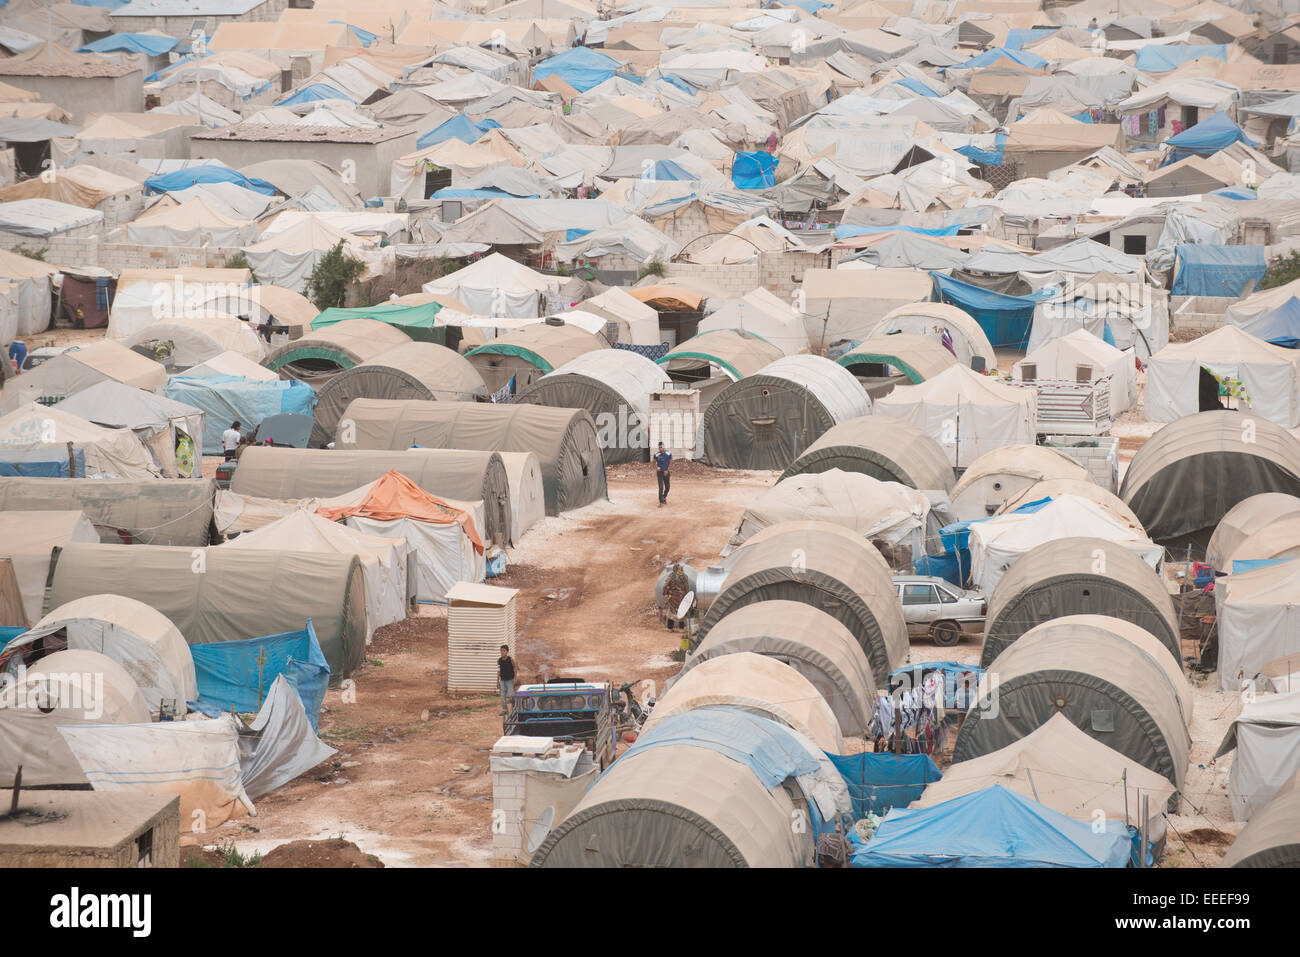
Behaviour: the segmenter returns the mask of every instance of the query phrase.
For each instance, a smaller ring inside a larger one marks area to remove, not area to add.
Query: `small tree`
[[[345,305],[348,288],[360,278],[365,269],[365,264],[347,253],[344,247],[344,240],[341,240],[318,261],[307,280],[306,295],[321,310]]]
[[[1276,258],[1270,262],[1264,275],[1257,285],[1257,289],[1266,289],[1281,286],[1300,278],[1300,251],[1293,251],[1287,255]]]
[[[638,274],[638,280],[648,276],[663,277],[666,271],[663,263],[658,258],[654,258],[645,264]]]

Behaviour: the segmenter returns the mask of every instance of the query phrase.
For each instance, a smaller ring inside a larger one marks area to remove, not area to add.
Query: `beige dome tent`
[[[995,513],[1006,500],[1034,484],[1049,479],[1063,479],[1090,481],[1089,473],[1071,458],[1055,450],[1032,444],[1016,444],[991,451],[972,462],[951,490],[950,501],[958,520],[968,521],[985,518]]]
[[[94,724],[123,725],[150,722],[149,707],[132,677],[112,659],[91,650],[63,650],[47,656],[26,672],[24,683],[8,685],[0,695],[0,780],[11,783],[20,764],[23,769],[23,784],[35,787],[85,787],[88,781],[76,758],[57,729],[61,726]]]
[[[466,401],[488,394],[483,380],[471,363],[454,350],[435,343],[408,341],[333,376],[318,388],[313,443],[321,445],[331,440],[339,420],[348,404],[355,398]]]
[[[0,512],[0,558],[9,558],[19,587],[27,623],[37,622],[42,615],[53,550],[75,543],[97,543],[100,537],[81,510],[57,511],[32,511]],[[47,478],[35,481],[54,481]]]
[[[1244,540],[1272,523],[1300,515],[1300,497],[1286,493],[1273,492],[1254,495],[1239,502],[1228,511],[1216,527],[1206,550],[1206,562],[1216,569],[1230,571],[1226,560]]]
[[[1122,521],[1136,528],[1141,528],[1141,523],[1122,499],[1098,485],[1090,479],[1046,479],[1034,483],[1007,497],[994,514],[1005,514],[1027,504],[1046,498],[1069,496],[1086,500],[1103,507],[1108,513],[1118,516]]]
[[[547,515],[580,507],[606,494],[606,480],[596,427],[586,410],[560,409],[524,404],[467,403],[355,399],[343,414],[354,425],[354,435],[336,434],[336,445],[341,449],[401,450],[412,447],[477,449],[484,451],[536,453],[542,466]]]
[[[88,650],[104,655],[118,664],[132,679],[151,710],[158,711],[162,700],[169,700],[180,710],[186,701],[197,700],[198,692],[194,664],[184,637],[167,617],[139,601],[114,594],[98,594],[77,599],[59,606],[0,651],[0,670],[12,655],[24,656],[35,650],[36,643],[53,636],[71,650]]]
[[[413,341],[399,328],[373,319],[357,318],[344,320],[322,329],[308,331],[302,336],[271,351],[264,362],[265,367],[280,374],[282,378],[300,379],[317,387],[337,373],[373,359],[395,347]]]
[[[757,336],[729,329],[721,329],[699,334],[678,344],[657,362],[677,381],[691,381],[711,378],[711,369],[716,367],[722,375],[735,381],[753,374],[782,356],[781,349]]]
[[[921,490],[949,490],[954,482],[953,471],[941,446],[930,436],[900,420],[877,416],[861,416],[837,424],[823,434],[786,468],[781,477],[839,469],[850,472],[860,472],[885,482],[896,482]]]
[[[361,662],[367,637],[364,572],[357,556],[210,547],[201,550],[142,545],[126,546],[87,544],[65,546],[54,571],[51,602],[57,605],[86,596],[110,592],[137,599],[161,612],[179,628],[189,644],[252,638],[301,630],[310,618],[335,682],[349,676]]]
[[[1256,813],[1238,836],[1220,863],[1223,868],[1254,867],[1276,868],[1300,867],[1300,774],[1298,774],[1261,810]]]
[[[1243,538],[1223,555],[1224,569],[1230,572],[1235,571],[1234,564],[1243,561],[1276,560],[1300,557],[1300,514],[1277,519]]]
[[[526,390],[520,389],[515,401],[561,408],[582,408],[590,413],[597,427],[606,464],[648,460],[651,419],[651,393],[667,388],[671,380],[661,366],[632,350],[609,348],[586,352],[545,374]]]
[[[83,454],[85,474],[76,477],[100,479],[109,478],[138,479],[157,478],[160,472],[144,445],[131,429],[113,429],[103,428],[74,415],[43,405],[30,403],[0,418],[0,454],[9,459],[15,451],[21,455],[37,453],[50,457],[66,456],[68,443]]]
[[[841,526],[815,521],[781,522],[754,535],[730,557],[726,578],[703,620],[696,641],[697,648],[712,627],[733,610],[764,600],[795,600],[822,609],[847,626],[870,660],[873,675],[886,675],[905,661],[908,648],[907,630],[889,569],[879,551],[856,533]]]
[[[137,351],[146,351],[163,361],[173,373],[187,371],[227,352],[233,352],[254,363],[261,363],[266,355],[264,342],[249,325],[232,316],[215,313],[191,318],[175,318],[149,325],[123,340],[122,345]]]
[[[642,736],[670,716],[699,708],[726,705],[758,713],[784,724],[807,737],[823,750],[835,754],[843,753],[843,740],[840,725],[830,707],[815,686],[796,670],[771,657],[743,650],[702,662],[683,674],[657,701],[641,731]]]
[[[511,541],[515,495],[499,453],[457,449],[427,448],[394,451],[358,450],[347,451],[252,447],[243,452],[229,491],[236,496],[287,501],[326,498],[345,494],[373,482],[391,470],[400,472],[423,490],[442,499],[463,502],[483,501],[483,533],[488,540]],[[223,507],[231,508],[228,496],[221,495]]]
[[[849,371],[826,358],[810,354],[781,357],[719,391],[702,414],[701,427],[702,460],[714,467],[752,469],[784,469],[808,448],[810,444],[836,424],[871,413],[871,398]]]
[[[602,334],[589,332],[573,324],[554,325],[548,322],[536,322],[500,336],[468,351],[465,356],[481,377],[489,392],[495,393],[514,380],[513,395],[525,391],[545,375],[586,353],[609,348],[608,342]]]
[[[153,392],[162,391],[167,381],[167,371],[163,365],[112,340],[103,339],[51,357],[22,375],[0,394],[0,412],[10,413],[24,404],[37,401],[48,402],[67,397],[98,382],[111,381]]]
[[[1083,614],[1120,616],[1155,636],[1175,657],[1181,657],[1180,627],[1173,600],[1158,574],[1138,556],[1121,544],[1100,539],[1077,537],[1045,542],[1024,555],[1008,571],[989,598],[981,665],[986,668],[1009,646],[1028,631],[1052,619]]]
[[[1076,615],[1049,621],[1031,630],[1004,651],[988,667],[999,675],[996,706],[982,689],[981,700],[971,707],[959,732],[953,755],[954,763],[972,759],[1012,744],[1043,724],[1056,713],[1063,713],[1075,726],[1152,771],[1160,773],[1181,790],[1185,779],[1191,743],[1188,731],[1191,695],[1178,661],[1154,637],[1130,623],[1098,615]],[[1176,810],[1177,794],[1169,809]]]
[[[44,478],[0,477],[0,511],[82,511],[98,532],[99,540],[110,544],[133,543],[185,546],[208,545],[216,483],[212,480],[168,481],[153,479],[76,478],[53,481]]]
[[[888,370],[893,369],[907,378],[910,383],[916,384],[936,376],[951,366],[959,364],[955,356],[944,347],[941,341],[910,333],[896,333],[888,335],[875,336],[858,341],[835,361],[858,377],[880,377],[892,375]]]
[[[669,683],[669,688],[698,665],[709,660],[741,652],[752,652],[773,658],[799,672],[817,689],[831,709],[844,735],[866,736],[873,716],[872,696],[876,687],[869,662],[856,640],[844,625],[819,608],[799,602],[776,600],[758,602],[737,610],[720,620],[686,660],[680,675]]]
[[[979,323],[967,313],[952,304],[925,301],[901,305],[883,316],[866,334],[868,338],[900,333],[911,333],[941,342],[943,332],[948,332],[953,348],[953,353],[958,363],[969,368],[973,357],[983,358],[986,369],[997,369],[997,360],[993,348]]]
[[[1265,492],[1280,492],[1300,496],[1300,441],[1282,428],[1262,418],[1233,411],[1212,411],[1189,416],[1165,426],[1139,448],[1125,473],[1120,493],[1153,540],[1165,544],[1188,537],[1207,540],[1229,509],[1248,497]]]

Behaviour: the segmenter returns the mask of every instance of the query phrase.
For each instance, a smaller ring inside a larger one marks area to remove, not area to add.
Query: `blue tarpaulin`
[[[71,464],[66,449],[55,448],[26,451],[19,451],[0,449],[0,477],[29,477],[52,478],[86,477],[84,450],[74,448]],[[70,474],[71,468],[76,470],[76,476]]]
[[[916,78],[910,77],[905,77],[890,84],[900,86],[923,97],[937,98],[941,95],[930,87]]]
[[[315,392],[307,383],[295,380],[257,380],[231,376],[194,377],[174,376],[167,381],[165,396],[205,411],[203,454],[222,454],[222,433],[236,420],[244,431],[253,429],[269,416],[284,413],[311,415],[316,402]]]
[[[1242,297],[1264,276],[1267,266],[1264,245],[1230,245],[1180,244],[1175,247],[1176,268],[1171,295],[1183,296]]]
[[[1294,560],[1290,558],[1276,558],[1272,559],[1249,559],[1233,560],[1230,574],[1238,574],[1255,569]]]
[[[994,47],[960,64],[944,68],[948,70],[960,70],[977,69],[989,66],[1004,58],[1008,59],[1026,68],[1037,70],[1044,68],[1049,63],[1046,59],[1029,51],[1010,49],[1006,47]]]
[[[468,144],[473,144],[490,130],[500,128],[500,123],[487,117],[479,122],[472,121],[463,114],[457,114],[417,139],[417,148],[424,149],[454,138]]]
[[[733,163],[732,174],[733,185],[740,189],[762,189],[775,185],[775,170],[777,163],[775,157],[765,151],[743,151],[736,153]]]
[[[1013,29],[1008,32],[1003,45],[1008,50],[1021,50],[1025,44],[1040,41],[1057,32],[1059,27],[1034,27],[1025,29]]]
[[[1249,322],[1244,327],[1250,334],[1274,344],[1292,348],[1300,347],[1300,299],[1293,296],[1275,308],[1264,313]]]
[[[348,28],[357,39],[361,41],[364,47],[369,47],[379,38],[377,34],[371,32],[352,24],[339,20],[333,20],[329,23],[336,24],[342,24],[348,27]]]
[[[534,81],[555,75],[581,93],[585,92],[616,75],[624,68],[622,62],[606,54],[588,47],[575,47],[544,60],[533,68]],[[624,77],[639,83],[640,79],[629,75]]]
[[[1258,143],[1252,139],[1225,113],[1220,111],[1182,132],[1169,137],[1165,142],[1172,150],[1163,165],[1168,165],[1194,155],[1208,157],[1238,141],[1257,148]]]
[[[357,103],[356,98],[325,82],[316,82],[298,89],[289,96],[277,101],[275,105],[284,107],[288,107],[305,103],[316,102],[327,100],[344,100],[351,103]]]
[[[150,177],[143,182],[147,194],[153,194],[183,190],[198,184],[223,183],[231,183],[267,196],[274,196],[277,190],[270,182],[256,178],[251,178],[229,167],[214,164],[189,167]]]
[[[176,38],[151,34],[120,33],[104,37],[81,47],[78,52],[87,53],[101,53],[124,52],[159,56],[172,50],[179,42]]]
[[[1227,48],[1226,44],[1170,45],[1149,45],[1137,51],[1134,67],[1139,71],[1160,73],[1174,70],[1191,60],[1206,57],[1222,61],[1226,60]]]
[[[1006,134],[995,134],[995,146],[993,150],[985,150],[970,146],[958,146],[956,151],[973,162],[977,162],[992,166],[999,166],[1003,164]]]
[[[821,0],[779,0],[776,6],[797,7],[810,15],[815,15],[818,10],[832,7],[834,5]]]
[[[856,821],[871,813],[880,815],[895,807],[903,807],[919,797],[927,784],[939,781],[943,774],[930,756],[925,754],[864,753],[851,755],[827,754],[847,784],[853,803],[853,814]]]
[[[678,164],[670,160],[660,160],[653,162],[645,171],[640,178],[657,181],[693,181],[699,179],[698,175],[690,173]]]
[[[1071,818],[996,784],[925,809],[897,809],[890,812],[865,846],[852,832],[849,836],[855,847],[851,860],[852,867],[1124,867],[1130,858],[1130,832],[1122,821],[1105,821],[1102,833],[1095,833],[1092,825]]]
[[[314,732],[318,729],[318,720],[330,674],[330,670],[319,644],[312,623],[308,620],[303,630],[257,638],[191,645],[199,694],[198,701],[189,703],[193,710],[214,714],[234,709],[237,713],[256,713],[276,677],[282,673],[301,699]]]
[[[1256,191],[1248,187],[1242,186],[1232,186],[1212,191],[1209,195],[1222,197],[1237,200],[1254,200],[1258,198]]]
[[[936,272],[931,274],[934,282],[934,300],[954,305],[971,315],[979,324],[994,347],[1026,348],[1035,304],[1052,293],[1047,289],[1025,296],[1013,296],[988,290]]]
[[[0,626],[0,650],[15,638],[24,633],[27,629],[20,626]]]
[[[923,227],[896,225],[890,226],[874,226],[862,224],[842,224],[835,227],[833,231],[835,238],[840,239],[866,235],[873,235],[890,232],[908,232],[918,235],[936,237],[956,236],[960,227],[956,225],[941,227]]]
[[[951,554],[935,555],[925,555],[915,561],[915,574],[939,577],[958,587],[962,587],[971,572],[971,563],[968,549],[956,549]]]
[[[940,529],[940,540],[945,550],[945,554],[952,554],[957,550],[963,550],[968,548],[970,528],[973,524],[986,522],[997,516],[989,516],[971,520],[963,520],[944,526]],[[1011,511],[1015,514],[1029,514],[1040,510],[1052,501],[1050,496],[1021,505]]]

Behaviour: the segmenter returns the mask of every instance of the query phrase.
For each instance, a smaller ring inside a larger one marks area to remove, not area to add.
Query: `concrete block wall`
[[[692,202],[682,209],[670,214],[651,220],[652,225],[678,243],[684,245],[692,240],[713,232],[702,207]]]
[[[697,444],[700,413],[700,392],[692,389],[650,392],[649,444],[652,450],[661,440],[676,458],[694,459]]]
[[[761,285],[761,269],[757,263],[723,264],[671,263],[665,265],[665,276],[670,278],[699,277],[720,291],[725,298],[738,298]]]
[[[86,226],[47,237],[32,237],[0,230],[0,248],[12,251],[21,246],[30,252],[44,251],[43,260],[49,264],[59,266],[98,266],[101,237],[98,223]]]
[[[145,199],[143,187],[108,197],[94,208],[104,213],[104,229],[112,229],[133,221],[144,211]]]
[[[526,772],[514,770],[492,771],[493,785],[492,861],[494,866],[516,866],[524,845],[524,837],[522,827],[526,789]]]
[[[1212,331],[1224,325],[1226,310],[1239,300],[1233,297],[1186,296],[1170,296],[1170,332],[1188,332],[1203,333]]]
[[[115,33],[158,31],[177,38],[188,39],[190,29],[197,15],[182,16],[124,16],[111,18]],[[247,13],[233,16],[219,15],[203,18],[212,20],[217,24],[225,22],[267,22],[279,20],[281,13],[290,6],[288,0],[267,0]]]
[[[240,251],[237,247],[183,247],[134,244],[122,242],[104,242],[100,244],[98,265],[115,270],[138,268],[178,268],[185,267],[222,268],[228,259]]]
[[[1112,436],[1102,436],[1097,438],[1095,447],[1080,446],[1071,444],[1080,440],[1076,437],[1064,436],[1047,436],[1044,444],[1070,457],[1089,472],[1094,482],[1103,488],[1113,493],[1117,493],[1118,479],[1118,456],[1119,438]]]

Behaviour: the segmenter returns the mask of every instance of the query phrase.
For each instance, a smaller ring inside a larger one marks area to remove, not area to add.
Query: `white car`
[[[893,580],[901,603],[909,637],[931,637],[938,646],[956,645],[964,634],[982,634],[988,606],[984,596],[977,592],[961,590],[941,577],[925,576],[894,576]]]

